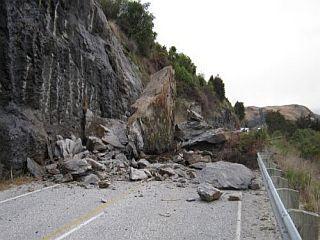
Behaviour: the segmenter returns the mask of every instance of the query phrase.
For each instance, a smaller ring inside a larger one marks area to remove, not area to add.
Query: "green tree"
[[[245,108],[243,102],[238,102],[238,100],[235,104],[234,108],[235,112],[241,122],[244,119],[245,115]]]
[[[212,75],[209,80],[209,84],[208,84],[210,89],[213,89],[220,101],[223,101],[225,98],[225,86],[222,79],[221,79],[218,74],[214,79]]]
[[[105,14],[108,20],[109,19],[117,19],[118,16],[120,12],[121,6],[124,6],[122,5],[126,4],[127,0],[100,0],[101,5],[102,9]]]

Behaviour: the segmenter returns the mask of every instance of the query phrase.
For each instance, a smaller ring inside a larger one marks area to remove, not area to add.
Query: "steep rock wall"
[[[93,0],[79,0],[75,1],[65,0],[1,0],[0,5],[0,106],[2,110],[0,116],[0,139],[11,139],[9,128],[19,127],[13,124],[8,125],[6,115],[10,115],[13,121],[18,121],[22,114],[10,114],[11,109],[28,109],[35,113],[39,121],[43,123],[45,131],[54,134],[61,134],[80,133],[84,109],[89,109],[97,116],[117,118],[123,115],[129,110],[131,105],[139,96],[142,91],[141,81],[136,72],[136,68],[125,55],[119,42],[112,32],[105,17],[98,3]],[[8,163],[25,162],[25,155],[18,154],[9,159],[4,159],[0,157],[0,161]],[[3,147],[2,156],[6,154],[15,143],[11,141],[10,146]],[[24,117],[25,121],[32,123],[32,119]],[[29,132],[23,131],[21,135],[25,136]],[[32,138],[38,138],[35,134]]]

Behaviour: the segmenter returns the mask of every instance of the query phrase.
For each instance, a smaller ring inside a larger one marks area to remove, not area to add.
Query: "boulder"
[[[212,150],[212,146],[216,146],[223,145],[227,141],[228,137],[225,132],[221,129],[214,129],[204,121],[190,121],[184,122],[176,125],[176,138],[182,142],[182,147],[189,149],[205,149]]]
[[[98,183],[99,188],[104,188],[102,189],[107,188],[112,184],[108,181],[108,180],[104,180],[99,182]]]
[[[190,109],[188,109],[187,112],[187,117],[188,121],[196,121],[200,122],[204,120],[203,116],[202,116],[198,113],[197,112]]]
[[[220,161],[213,163],[207,163],[205,168],[202,169],[198,174],[197,180],[202,183],[204,182],[212,184],[215,187],[221,189],[247,189],[251,183],[251,180],[255,177],[252,171],[243,165],[241,164],[226,162]]]
[[[82,180],[85,185],[98,185],[98,184],[100,180],[98,176],[94,174],[90,174],[86,176],[84,176]]]
[[[139,99],[132,106],[134,113],[128,120],[128,132],[130,141],[134,142],[138,151],[142,151],[148,154],[159,154],[172,149],[174,137],[174,99],[175,87],[174,72],[173,68],[169,66],[152,75],[150,81]]]
[[[259,190],[261,187],[261,182],[257,179],[252,179],[251,184],[250,182],[249,188],[252,190]]]
[[[58,166],[55,162],[54,164],[52,164],[45,166],[45,170],[50,174],[52,175],[56,175],[60,173],[60,169],[59,171]]]
[[[221,197],[222,193],[219,189],[215,188],[211,185],[206,183],[199,185],[197,191],[201,199],[202,200],[207,202],[211,202],[215,200],[217,200]]]
[[[193,151],[184,151],[183,153],[183,157],[187,165],[191,165],[198,162],[204,162],[206,163],[211,162],[211,157],[208,155],[204,155],[204,156],[199,153],[197,153]]]
[[[87,164],[90,164],[93,170],[101,171],[105,171],[106,170],[106,166],[104,164],[100,163],[99,162],[94,160],[90,158],[86,158],[85,160],[89,163]]]
[[[148,175],[144,172],[146,171],[142,170],[136,169],[131,167],[130,170],[130,180],[134,181],[143,180],[148,178]]]
[[[45,172],[44,168],[34,161],[32,159],[28,158],[27,159],[27,167],[29,171],[34,177],[38,178],[42,178],[44,176]]]
[[[82,140],[79,138],[74,140],[69,139],[65,139],[59,140],[55,143],[54,154],[55,157],[62,158],[66,158],[71,157],[83,151]]]
[[[87,143],[87,149],[91,151],[103,151],[107,149],[107,147],[102,141],[102,140],[96,137],[92,136],[90,136],[89,138],[88,136]]]
[[[165,167],[167,168],[160,168],[159,171],[160,174],[163,175],[173,176],[177,174],[176,173],[175,170],[169,167]]]
[[[62,163],[62,167],[68,172],[72,173],[74,175],[84,175],[87,171],[92,169],[91,165],[84,159],[70,159],[72,160],[68,160]]]
[[[149,161],[148,161],[145,159],[141,159],[136,163],[138,164],[138,168],[146,168],[150,165]]]

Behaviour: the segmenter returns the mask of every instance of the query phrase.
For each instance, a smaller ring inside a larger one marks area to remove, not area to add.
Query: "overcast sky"
[[[279,105],[295,103],[304,105],[320,113],[320,0],[146,0],[151,3],[150,10],[155,16],[155,30],[158,34],[158,42],[169,47],[173,45],[179,50],[190,56],[198,67],[198,72],[205,74],[206,78],[219,73],[225,82],[227,98],[233,103],[237,100],[243,101],[247,105],[263,106],[270,105]]]

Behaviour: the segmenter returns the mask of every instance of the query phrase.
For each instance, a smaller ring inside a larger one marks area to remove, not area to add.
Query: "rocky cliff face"
[[[103,13],[96,1],[92,0],[69,1],[63,0],[40,1],[36,0],[2,0],[0,4],[0,134],[1,143],[0,161],[7,165],[12,165],[17,168],[26,160],[26,155],[32,156],[32,151],[28,149],[47,138],[46,133],[59,134],[81,133],[81,123],[84,111],[89,108],[96,116],[119,118],[130,110],[130,106],[138,97],[142,91],[142,85],[133,65],[124,54],[121,45],[113,34]],[[32,131],[34,125],[36,130],[41,132],[41,138]],[[19,144],[19,151],[12,151]],[[28,115],[24,110],[28,108]]]
[[[277,106],[273,106],[261,107],[262,108],[252,106],[248,107],[246,107],[245,116],[245,120],[247,121],[248,127],[253,127],[260,126],[264,124],[265,124],[265,116],[268,111],[278,111],[288,120],[295,121],[301,117],[312,116],[316,117],[316,115],[310,110],[306,107],[301,105],[292,104],[292,105]]]

